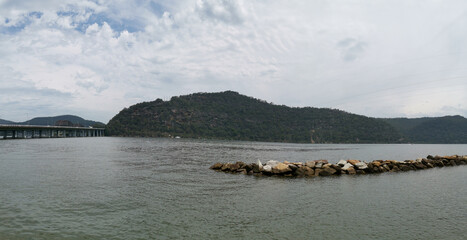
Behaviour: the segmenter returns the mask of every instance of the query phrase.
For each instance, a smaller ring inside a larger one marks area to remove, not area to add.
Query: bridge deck
[[[30,125],[0,125],[0,139],[7,139],[30,138],[49,138],[72,137],[99,137],[104,136],[105,132],[105,128],[80,127],[58,126],[52,126]]]

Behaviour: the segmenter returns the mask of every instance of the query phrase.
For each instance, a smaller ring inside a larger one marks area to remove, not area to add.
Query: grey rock
[[[348,162],[345,160],[341,160],[336,164],[342,167]]]
[[[272,167],[269,165],[265,165],[264,167],[263,165],[262,171],[264,172],[268,172],[268,173],[272,172]]]
[[[308,163],[307,161],[305,165],[308,167],[313,168],[314,168],[316,164],[316,162],[312,161],[308,161]]]
[[[346,163],[342,168],[342,170],[346,170],[346,171],[350,168],[352,167],[353,169],[353,165],[349,163]]]
[[[277,165],[280,163],[279,162],[275,160],[270,160],[266,162],[266,165],[272,166],[270,167],[273,168]]]
[[[367,164],[363,162],[359,162],[355,164],[355,167],[360,170],[364,170],[364,169],[368,168]]]

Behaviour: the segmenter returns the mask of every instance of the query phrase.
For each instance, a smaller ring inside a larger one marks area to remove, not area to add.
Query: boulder
[[[320,171],[319,176],[330,176],[336,173],[336,170],[334,168],[328,167],[323,167],[321,173]]]
[[[318,168],[314,170],[314,176],[320,176],[320,173],[324,170],[322,168]]]
[[[270,167],[273,168],[278,164],[279,164],[279,162],[275,160],[270,160],[266,162],[266,165],[272,166]]]
[[[365,171],[365,173],[374,173],[372,168],[367,167],[367,168],[362,171]]]
[[[221,163],[217,163],[213,164],[210,168],[211,169],[218,170],[222,168],[223,164]]]
[[[353,165],[355,166],[355,167],[360,170],[364,170],[364,169],[368,168],[367,164],[363,162],[359,162]]]
[[[456,155],[452,155],[454,156],[443,156],[442,158],[449,160],[454,160],[458,158],[458,156]]]
[[[223,166],[221,168],[222,171],[229,171],[230,169],[230,167],[231,163],[227,163],[223,164]]]
[[[356,172],[354,168],[355,167],[349,167],[346,171],[349,175],[353,175],[357,173]]]
[[[252,171],[253,167],[252,164],[246,164],[244,167],[244,169],[248,172]]]
[[[312,168],[314,168],[316,164],[316,162],[314,161],[309,161],[305,163],[305,166]]]
[[[340,169],[345,170],[347,171],[349,168],[353,168],[353,165],[349,163],[347,163]]]
[[[456,162],[454,161],[456,160],[450,160],[449,162],[451,166],[457,166]]]
[[[381,163],[385,164],[389,164],[387,165],[391,164],[395,164],[399,163],[395,160],[386,160]]]
[[[317,162],[315,166],[315,168],[322,168],[324,164],[323,162]]]
[[[354,164],[361,162],[358,160],[347,160],[347,162],[353,165],[356,165]]]
[[[342,167],[348,162],[345,160],[341,160],[336,164]]]
[[[356,169],[356,174],[365,174],[365,171],[363,170],[358,169],[357,171]]]
[[[389,171],[393,172],[397,172],[401,170],[398,168],[398,167],[394,165],[392,169]]]
[[[253,163],[252,166],[252,171],[255,173],[260,173],[262,169],[262,165],[260,168],[260,165]]]
[[[323,159],[319,159],[321,160],[314,160],[316,163],[321,162],[324,164],[330,163],[327,161],[329,160]]]
[[[341,175],[343,171],[341,166],[340,166],[336,164],[332,164],[332,165],[331,167],[336,170],[336,174],[335,172],[336,175]]]
[[[301,166],[303,167],[299,167],[295,172],[296,175],[299,176],[303,176],[310,177],[314,176],[314,170],[311,168],[307,166]]]
[[[368,167],[367,171],[371,173],[377,173],[381,172],[379,170],[379,166],[377,166],[373,163],[375,162],[370,162],[369,164],[368,162]]]
[[[230,165],[230,171],[234,172],[241,168],[241,164],[238,162],[235,163]]]
[[[401,165],[400,168],[401,171],[408,171],[412,169],[407,165]]]
[[[435,166],[440,167],[444,167],[445,166],[443,162],[441,161],[436,161],[435,164]]]
[[[382,162],[378,161],[374,161],[372,162],[371,163],[371,164],[377,167],[381,166]]]
[[[336,164],[332,164],[331,167],[338,171],[339,171],[343,168],[342,167]]]
[[[418,169],[423,169],[427,168],[421,161],[419,162],[414,163],[414,166]]]
[[[239,170],[240,169],[246,168],[245,167],[247,164],[243,162],[239,161],[235,163],[239,166]]]
[[[298,166],[294,164],[288,164],[288,166],[292,171],[296,171],[298,168]]]
[[[272,167],[269,165],[265,165],[264,167],[263,165],[262,172],[271,173],[272,171]]]
[[[260,160],[258,159],[256,164],[257,164],[260,170],[261,170],[263,166]]]
[[[386,171],[390,171],[392,169],[386,164],[382,165],[382,166]]]
[[[282,163],[278,163],[277,165],[272,168],[272,173],[277,174],[283,174],[287,173],[292,172],[291,168],[286,164]]]

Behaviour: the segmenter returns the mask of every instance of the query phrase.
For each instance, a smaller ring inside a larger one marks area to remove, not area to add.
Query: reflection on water
[[[221,173],[207,169],[215,162],[249,162],[273,160],[303,161],[325,159],[336,162],[340,159],[359,159],[369,161],[377,159],[405,160],[432,155],[467,154],[467,145],[321,145],[165,139],[135,138],[68,138],[0,141],[0,239],[259,239],[463,239],[467,217],[467,167],[463,166],[414,172],[360,176],[350,176],[306,179],[269,177],[265,178]]]

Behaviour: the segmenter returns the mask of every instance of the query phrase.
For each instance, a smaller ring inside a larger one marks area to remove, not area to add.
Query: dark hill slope
[[[14,122],[2,119],[0,119],[0,124],[14,124]]]
[[[458,143],[467,144],[467,119],[461,116],[444,116],[446,117],[424,118],[415,118],[413,119],[403,118],[383,119],[385,121],[393,126],[403,134],[410,141],[416,143]]]
[[[150,102],[139,103],[123,110],[109,121],[106,129],[108,134],[120,136],[143,136],[164,137],[177,136],[195,138],[208,138],[242,140],[290,142],[345,143],[375,143],[400,142],[401,136],[392,126],[381,120],[348,113],[339,110],[311,108],[294,108],[270,104],[264,101],[245,96],[231,91],[217,93],[199,93],[178,97],[174,97],[169,101],[164,101],[160,99]]]
[[[54,125],[57,121],[62,120],[66,120],[71,122],[74,124],[79,124],[85,127],[96,125],[103,125],[105,124],[99,122],[88,120],[86,120],[78,116],[72,115],[59,115],[61,116],[45,117],[37,117],[25,122],[20,123],[20,124],[39,125]]]
[[[90,120],[86,120],[78,116],[72,115],[58,115],[60,116],[46,117],[38,117],[22,122],[14,122],[0,119],[0,124],[6,124],[27,125],[38,125],[45,126],[49,125],[53,126],[56,122],[60,120],[64,120],[72,122],[74,124],[78,124],[85,127],[94,126],[99,127],[103,127],[106,125],[102,123]]]

